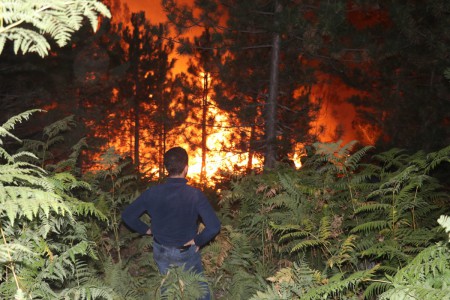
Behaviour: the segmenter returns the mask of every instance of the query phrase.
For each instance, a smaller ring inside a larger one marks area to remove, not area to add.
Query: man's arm
[[[199,200],[197,208],[199,214],[205,227],[194,239],[195,246],[201,247],[210,241],[213,237],[217,235],[220,230],[221,226],[220,220],[218,218],[212,207],[202,192],[198,191],[199,195],[198,194]]]
[[[122,213],[122,219],[128,227],[137,232],[144,235],[144,234],[151,235],[151,228],[147,224],[140,220],[140,218],[147,210],[145,203],[145,192],[141,195],[133,202],[127,207],[125,209]]]

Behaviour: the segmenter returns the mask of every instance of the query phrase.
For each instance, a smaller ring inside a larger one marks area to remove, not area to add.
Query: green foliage
[[[132,166],[130,161],[124,160],[116,153],[114,148],[109,148],[101,157],[100,164],[101,170],[86,175],[89,179],[96,193],[96,207],[104,213],[109,221],[109,224],[103,224],[100,229],[99,238],[103,240],[102,249],[103,254],[117,257],[120,262],[121,259],[121,248],[126,240],[120,237],[120,228],[122,224],[120,216],[122,210],[124,206],[134,200],[138,196],[137,181],[137,175],[130,173],[129,168]],[[111,235],[113,235],[113,239],[102,239],[102,237]]]
[[[450,241],[450,216],[442,215],[441,215],[437,221],[444,229],[449,235],[449,243]]]
[[[259,292],[254,299],[326,299],[356,299],[362,296],[371,299],[392,288],[391,278],[396,275],[398,270],[408,265],[416,255],[443,237],[434,224],[429,222],[430,218],[437,218],[445,208],[447,196],[436,178],[432,176],[434,170],[440,165],[448,162],[449,152],[447,148],[428,154],[421,152],[410,155],[398,149],[377,154],[370,158],[366,157],[372,147],[358,148],[355,142],[342,146],[338,143],[314,144],[315,149],[299,170],[279,168],[276,172],[246,177],[234,184],[232,190],[223,194],[222,205],[235,231],[242,232],[250,237],[250,248],[266,266],[278,266],[302,259],[313,270],[321,270],[321,281],[299,298],[297,290],[301,284],[302,280],[294,280],[288,284],[277,282],[267,285],[264,293]]]
[[[194,272],[186,271],[181,268],[177,267],[171,267],[163,278],[159,290],[161,293],[160,297],[157,297],[157,299],[177,300],[180,299],[198,299],[204,296],[206,292],[207,286],[201,284],[207,282],[206,278]]]
[[[393,276],[387,276],[390,282],[391,288],[387,291],[380,295],[380,299],[390,299],[394,300],[401,299],[450,299],[450,288],[449,284],[450,272],[450,250],[448,242],[444,243],[440,243],[428,247],[418,254],[408,265],[401,269]],[[440,221],[441,225],[449,232],[449,220],[448,216],[441,216]]]
[[[295,263],[290,267],[281,269],[273,276],[267,279],[273,284],[269,285],[264,293],[259,291],[250,299],[254,300],[259,299],[299,299],[299,297],[304,295],[306,291],[316,288],[319,286],[322,279],[320,273],[309,268],[306,263],[301,261],[299,264]]]
[[[28,140],[13,154],[1,146],[2,162],[0,170],[1,231],[3,242],[0,246],[0,262],[4,280],[0,285],[0,298],[33,299],[196,299],[205,291],[203,283],[208,281],[219,299],[372,299],[379,296],[383,299],[402,299],[432,297],[446,300],[450,273],[448,244],[435,242],[447,236],[429,219],[435,217],[448,233],[450,228],[445,206],[446,195],[433,173],[440,165],[448,163],[450,147],[428,154],[420,152],[410,155],[397,149],[375,155],[372,160],[366,157],[371,148],[363,147],[352,152],[357,144],[351,143],[340,148],[339,144],[315,145],[316,150],[301,169],[281,168],[275,172],[245,177],[224,193],[221,201],[223,230],[213,243],[202,249],[206,276],[201,276],[175,268],[165,275],[160,275],[152,260],[151,237],[142,238],[122,228],[119,216],[123,206],[134,199],[139,189],[131,162],[123,159],[111,148],[101,158],[102,171],[80,175],[78,156],[85,143],[81,141],[72,147],[72,152],[63,160],[53,151],[62,145],[64,133],[75,126],[72,118],[68,117],[44,128],[44,142]],[[10,132],[17,123],[28,118],[32,112],[26,112],[7,121],[0,129],[2,146],[5,139],[21,141]]]
[[[70,40],[73,32],[79,30],[82,25],[84,16],[88,19],[94,31],[98,28],[98,17],[101,15],[111,18],[111,14],[106,6],[97,0],[73,0],[69,1],[61,0],[45,0],[23,1],[15,0],[7,1],[1,0],[0,5],[0,55],[8,39],[13,42],[14,51],[17,55],[20,51],[24,54],[28,52],[36,52],[42,57],[47,56],[50,49],[50,45],[46,37],[48,34],[61,47],[65,46]]]
[[[408,155],[398,149],[394,149],[374,156],[381,164],[373,175],[380,184],[367,195],[366,200],[360,203],[354,213],[364,216],[365,221],[352,228],[351,232],[363,234],[367,237],[385,244],[376,243],[363,251],[364,255],[386,256],[393,262],[397,259],[404,262],[412,252],[416,253],[428,245],[436,236],[428,221],[430,217],[437,218],[439,211],[438,202],[446,197],[438,181],[429,174],[436,166],[448,160],[450,153],[448,147],[437,152],[428,154],[419,152],[412,155]],[[389,251],[380,251],[384,249]]]
[[[29,222],[37,216],[39,212],[43,212],[45,217],[48,218],[51,210],[62,215],[71,213],[66,204],[62,202],[62,198],[57,192],[57,187],[47,178],[45,170],[37,166],[22,160],[27,159],[38,159],[33,153],[25,151],[21,151],[12,155],[8,154],[7,150],[2,147],[0,151],[5,162],[1,165],[0,172],[0,202],[2,207],[1,216],[7,217],[12,226],[17,219],[26,218]],[[28,119],[32,111],[28,111],[10,119],[1,128],[1,137],[5,136],[10,137],[16,140],[20,140],[8,131],[24,119]]]
[[[0,194],[1,208],[0,212],[2,243],[0,247],[0,263],[4,280],[0,285],[0,295],[2,299],[25,298],[55,299],[59,298],[84,299],[112,299],[112,290],[99,283],[96,272],[88,263],[97,259],[95,244],[87,238],[87,223],[80,222],[81,218],[95,217],[105,222],[105,217],[89,203],[82,202],[73,193],[80,189],[89,189],[89,184],[78,180],[71,172],[52,173],[46,170],[44,163],[42,167],[35,165],[40,160],[32,152],[20,149],[14,154],[9,154],[7,149],[2,147],[3,160],[0,166]],[[9,131],[20,121],[29,117],[32,112],[26,112],[9,120],[1,127],[2,137],[9,137],[21,141]],[[75,169],[74,164],[66,163],[68,172]]]
[[[320,272],[312,270],[303,261],[298,266],[295,262],[293,267],[281,269],[275,275],[267,280],[273,282],[266,292],[258,292],[251,298],[252,300],[263,299],[323,299],[353,299],[346,290],[353,290],[359,283],[370,279],[376,270],[376,267],[369,270],[355,272],[347,276],[341,274],[328,278],[324,277]]]

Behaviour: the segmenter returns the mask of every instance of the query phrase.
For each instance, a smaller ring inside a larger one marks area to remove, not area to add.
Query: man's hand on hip
[[[184,246],[195,246],[196,248],[195,252],[198,252],[199,251],[199,247],[195,245],[195,242],[193,238],[192,240],[191,240],[184,244]]]

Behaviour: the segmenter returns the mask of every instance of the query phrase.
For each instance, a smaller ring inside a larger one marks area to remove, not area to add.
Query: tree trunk
[[[269,95],[266,103],[265,132],[266,137],[265,142],[265,153],[264,170],[274,169],[277,158],[277,133],[277,102],[279,78],[280,43],[280,35],[278,31],[273,34],[271,61],[270,72]],[[279,22],[277,18],[282,9],[281,4],[277,1],[275,1],[275,13],[274,17],[275,19],[274,24],[275,30],[278,30],[278,26]]]
[[[208,101],[208,97],[209,77],[208,79],[209,74],[205,71],[203,78],[203,84],[202,107],[202,118],[201,125],[202,133],[201,146],[202,156],[201,165],[200,182],[203,183],[206,175],[206,161],[207,147],[206,143],[207,137],[206,125],[207,119],[208,105],[207,107]]]
[[[253,167],[253,157],[254,153],[253,148],[253,142],[252,142],[255,136],[256,127],[255,122],[251,125],[251,130],[249,139],[248,154],[248,160],[247,164],[246,173],[250,173]]]
[[[133,110],[134,114],[134,152],[134,163],[137,171],[140,172],[140,157],[139,159],[140,150],[139,146],[140,140],[140,104],[141,90],[141,86],[139,80],[139,70],[138,63],[139,62],[135,61],[135,67],[133,76],[135,84],[134,103],[133,102],[134,108]]]
[[[140,161],[139,156],[140,148],[139,150],[140,134],[140,113],[138,96],[136,95],[135,94],[134,105],[134,125],[135,123],[134,130],[134,162],[137,170],[139,171],[140,169]]]
[[[164,93],[160,94],[162,106],[161,128],[160,132],[159,151],[159,177],[160,179],[164,177],[164,155],[166,151],[167,127],[166,125],[167,119],[167,112],[166,101]]]

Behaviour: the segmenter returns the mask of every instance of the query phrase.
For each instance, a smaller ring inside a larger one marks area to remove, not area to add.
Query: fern
[[[237,290],[244,291],[243,287],[247,286],[245,274],[252,265],[248,261],[256,259],[263,252],[265,261],[275,261],[280,272],[268,278],[275,280],[262,291],[255,292],[252,299],[359,299],[364,295],[369,298],[374,298],[392,288],[392,279],[400,269],[408,265],[415,256],[441,236],[434,224],[429,222],[430,217],[446,212],[446,192],[431,172],[437,165],[449,161],[445,150],[427,154],[421,151],[411,155],[400,149],[395,149],[367,157],[372,147],[356,149],[356,142],[341,147],[340,143],[315,144],[315,154],[307,158],[301,169],[295,171],[280,169],[272,173],[246,177],[233,184],[232,190],[224,194],[221,204],[226,205],[227,221],[250,238],[248,245],[254,255],[246,256],[248,252],[238,252],[247,260],[241,264],[247,269],[241,274],[243,283]],[[315,282],[318,287],[305,291],[291,281],[282,281],[277,278],[292,278],[292,263],[301,256],[315,269],[322,270],[321,279]],[[231,258],[239,254],[227,255],[221,263],[227,267]],[[274,250],[271,259],[266,251],[269,240]],[[216,276],[223,276],[225,269],[213,268]],[[245,270],[233,268],[234,272],[241,272]],[[226,285],[235,281],[228,281],[221,284]]]
[[[400,270],[392,277],[388,277],[392,282],[392,288],[382,294],[379,299],[450,299],[450,288],[448,285],[448,279],[450,275],[450,251],[446,244],[439,243],[424,250],[413,259],[407,266]]]
[[[450,240],[450,217],[445,215],[441,215],[437,221],[444,229],[449,235],[449,242]]]
[[[303,295],[301,299],[326,299],[332,297],[337,297],[340,295],[344,294],[348,291],[356,290],[359,285],[364,282],[368,281],[374,274],[378,267],[374,267],[374,268],[367,270],[355,272],[347,277],[343,277],[339,276],[330,279],[326,284],[309,291],[304,295]]]
[[[11,155],[6,149],[1,148],[5,159],[0,166],[0,217],[2,225],[0,229],[3,243],[0,249],[0,264],[3,270],[4,279],[0,284],[0,295],[1,299],[22,298],[55,299],[69,295],[75,299],[112,299],[111,289],[99,283],[88,269],[86,261],[98,259],[95,244],[88,240],[87,222],[79,222],[79,217],[86,218],[92,216],[105,220],[104,216],[90,204],[82,202],[73,194],[74,190],[89,189],[89,185],[77,179],[70,173],[56,173],[52,174],[45,170],[45,164],[41,167],[36,166],[37,158],[32,152],[23,150]],[[18,117],[11,118],[2,129],[3,137],[14,137],[9,131],[18,122],[29,117],[27,112]]]
[[[450,162],[450,146],[448,146],[438,151],[428,154],[426,158],[427,162],[427,164],[425,168],[424,173],[427,174],[434,169],[439,165],[444,162]]]
[[[93,0],[82,1],[78,0],[67,1],[63,0],[46,0],[24,1],[13,0],[9,1],[2,1],[1,5],[2,11],[0,22],[0,55],[8,39],[12,41],[15,54],[19,52],[25,53],[30,52],[36,52],[42,57],[47,56],[50,49],[50,45],[46,38],[47,34],[61,47],[65,46],[70,40],[73,32],[80,29],[84,16],[88,19],[94,31],[98,28],[98,16],[102,15],[110,19],[111,15],[107,7],[99,1]]]
[[[308,290],[313,289],[320,285],[320,281],[322,280],[320,273],[309,268],[305,262],[301,261],[298,263],[294,263],[292,267],[284,268],[280,270],[273,276],[268,279],[272,284],[266,287],[265,292],[258,291],[250,300],[263,299],[284,299],[288,300],[295,299],[300,299]]]
[[[355,242],[357,238],[358,237],[354,235],[350,235],[345,239],[337,250],[332,255],[327,261],[327,265],[331,268],[336,265],[340,268],[343,265],[348,262],[352,261],[354,256],[353,254],[355,251],[355,246],[354,242]]]
[[[356,291],[358,286],[372,277],[377,267],[368,270],[356,272],[348,276],[344,276],[344,274],[339,274],[331,278],[325,278],[319,272],[312,270],[303,262],[298,265],[294,263],[293,267],[280,270],[274,277],[268,279],[274,283],[268,288],[266,292],[257,292],[250,300],[265,299],[325,299],[343,299],[342,295],[347,295],[350,290]]]
[[[201,284],[207,282],[206,278],[200,274],[190,271],[185,271],[181,268],[177,267],[170,267],[166,275],[162,278],[160,287],[161,295],[160,299],[197,299],[201,298],[206,294],[208,286],[204,284]]]
[[[14,116],[9,119],[3,124],[0,127],[0,137],[4,137],[7,136],[13,138],[18,141],[20,141],[20,139],[14,136],[10,131],[13,130],[16,125],[17,124],[22,122],[28,120],[33,113],[38,112],[43,110],[35,109],[33,110],[29,110],[27,111]],[[0,144],[1,146],[4,142],[0,139]]]

